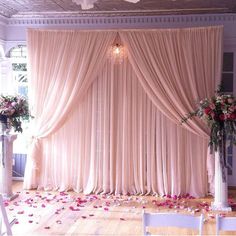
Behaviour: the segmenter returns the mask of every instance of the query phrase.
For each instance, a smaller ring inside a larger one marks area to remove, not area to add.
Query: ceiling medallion
[[[73,0],[71,1],[77,4],[77,5],[81,5],[82,10],[86,10],[90,9],[94,7],[94,3],[98,0]],[[123,0],[125,1],[133,3],[136,3],[140,1],[141,0]]]

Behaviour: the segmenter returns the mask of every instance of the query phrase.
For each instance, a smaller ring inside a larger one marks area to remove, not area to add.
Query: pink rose
[[[220,114],[219,117],[219,119],[223,121],[224,119],[225,121],[225,115],[224,114]]]
[[[209,107],[213,110],[214,108],[215,110],[215,104],[213,103],[211,103]]]
[[[234,100],[232,99],[234,98],[228,98],[227,101],[229,104],[232,104]]]
[[[208,107],[204,109],[204,113],[207,115],[209,115],[211,113],[211,109],[212,108]]]
[[[232,114],[230,114],[230,119],[234,120],[235,118],[236,120],[236,114],[234,113]]]

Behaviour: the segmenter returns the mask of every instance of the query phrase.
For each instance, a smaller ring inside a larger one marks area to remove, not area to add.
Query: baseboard
[[[24,179],[24,177],[12,177],[12,180],[21,181],[25,180]]]

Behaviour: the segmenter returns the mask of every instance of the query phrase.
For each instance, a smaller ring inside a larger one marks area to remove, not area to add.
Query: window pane
[[[27,51],[26,46],[22,45],[20,45],[16,47],[12,49],[11,48],[10,55],[8,55],[12,58],[20,58],[18,57],[22,58],[26,58],[27,56]]]
[[[233,92],[233,73],[222,73],[222,92]]]
[[[232,144],[230,144],[230,145],[227,149],[227,154],[231,154],[232,156],[233,150],[232,152],[233,148],[232,150]]]
[[[27,71],[27,64],[25,63],[12,63],[13,72],[14,71]]]
[[[227,160],[228,164],[228,175],[232,175],[233,159],[233,157],[232,156],[228,156]]]
[[[233,72],[233,60],[234,62],[233,57],[234,56],[232,52],[226,52],[228,53],[224,53],[223,58],[223,72]]]

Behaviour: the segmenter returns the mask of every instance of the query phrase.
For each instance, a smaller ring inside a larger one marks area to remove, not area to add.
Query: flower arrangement
[[[211,150],[218,151],[222,151],[221,148],[222,142],[225,142],[227,140],[231,140],[235,145],[236,141],[236,102],[235,98],[231,95],[220,94],[218,91],[215,96],[210,99],[206,98],[200,101],[198,107],[195,111],[189,113],[186,117],[182,118],[182,123],[186,122],[194,116],[198,117],[206,121],[210,129],[210,139],[209,143]]]
[[[22,96],[16,95],[18,96],[6,95],[8,96],[0,95],[0,122],[5,123],[6,127],[7,126],[13,127],[15,132],[21,132],[23,131],[21,126],[22,124],[22,120],[28,120],[30,117],[28,102],[26,98]]]

